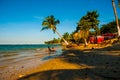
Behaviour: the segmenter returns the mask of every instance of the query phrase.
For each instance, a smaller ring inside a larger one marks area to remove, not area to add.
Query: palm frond
[[[44,27],[40,30],[42,31],[47,29],[51,29],[48,27]]]
[[[46,26],[50,24],[46,21],[43,21],[42,24],[42,26]]]
[[[56,25],[56,24],[60,24],[60,22],[61,21],[57,20],[53,23]]]

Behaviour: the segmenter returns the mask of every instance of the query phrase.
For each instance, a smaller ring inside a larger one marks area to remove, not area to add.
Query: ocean
[[[56,50],[55,55],[60,55],[62,52],[61,46],[60,44],[56,44],[52,45],[54,44],[49,45],[45,44],[29,44],[25,45],[0,45],[0,68],[3,68],[11,64],[27,60],[38,57],[39,58],[43,59],[44,60],[52,57],[48,55],[48,47],[47,49],[48,45],[51,49],[53,46]]]
[[[41,49],[49,47],[48,46],[52,47],[56,47],[61,45],[59,44],[32,44],[20,45],[16,45],[12,44],[14,45],[10,44],[12,45],[0,45],[0,52],[7,52],[19,50],[23,50],[36,49],[40,48]]]

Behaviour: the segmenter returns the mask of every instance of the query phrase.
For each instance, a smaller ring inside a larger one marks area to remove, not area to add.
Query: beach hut
[[[102,43],[104,40],[104,36],[92,36],[94,37],[90,37],[90,43]]]
[[[106,33],[101,35],[104,36],[105,41],[106,40],[114,38],[118,35],[114,33]]]

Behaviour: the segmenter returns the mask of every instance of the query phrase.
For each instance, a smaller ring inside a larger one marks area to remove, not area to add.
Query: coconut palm
[[[58,33],[56,29],[56,25],[60,23],[60,21],[59,20],[55,20],[54,16],[52,15],[47,17],[46,17],[44,21],[42,23],[43,28],[41,30],[49,29],[53,30],[53,32],[58,34],[59,36],[59,38],[60,36],[62,40],[63,38],[63,40],[67,46],[68,44],[68,42]]]
[[[119,24],[118,17],[115,5],[114,0],[112,0],[112,4],[114,12],[114,13],[116,20],[117,27],[118,33],[118,38],[120,38],[120,28]]]
[[[71,33],[70,35],[67,31],[66,33],[63,34],[63,38],[68,41],[70,41],[70,39],[72,39]]]
[[[89,12],[84,16],[83,16],[77,24],[76,32],[77,31],[78,32],[79,31],[80,38],[83,38],[86,46],[87,44],[87,40],[89,36],[89,33],[90,29],[94,29],[96,31],[96,35],[99,34],[99,27],[98,29],[99,20],[97,20],[97,19],[99,15],[98,16],[97,11],[91,11],[93,12]]]

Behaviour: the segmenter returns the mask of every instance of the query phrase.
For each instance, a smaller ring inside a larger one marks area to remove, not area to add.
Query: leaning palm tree
[[[56,25],[60,23],[60,21],[59,20],[55,20],[54,16],[52,15],[47,17],[46,17],[44,21],[42,23],[43,28],[41,30],[49,29],[53,30],[53,32],[58,34],[59,36],[59,38],[60,36],[62,40],[63,38],[63,40],[67,46],[68,44],[68,42],[60,35],[56,29]]]
[[[120,28],[119,24],[118,17],[115,5],[114,0],[112,0],[112,4],[113,8],[116,21],[118,33],[118,38],[120,38]]]

